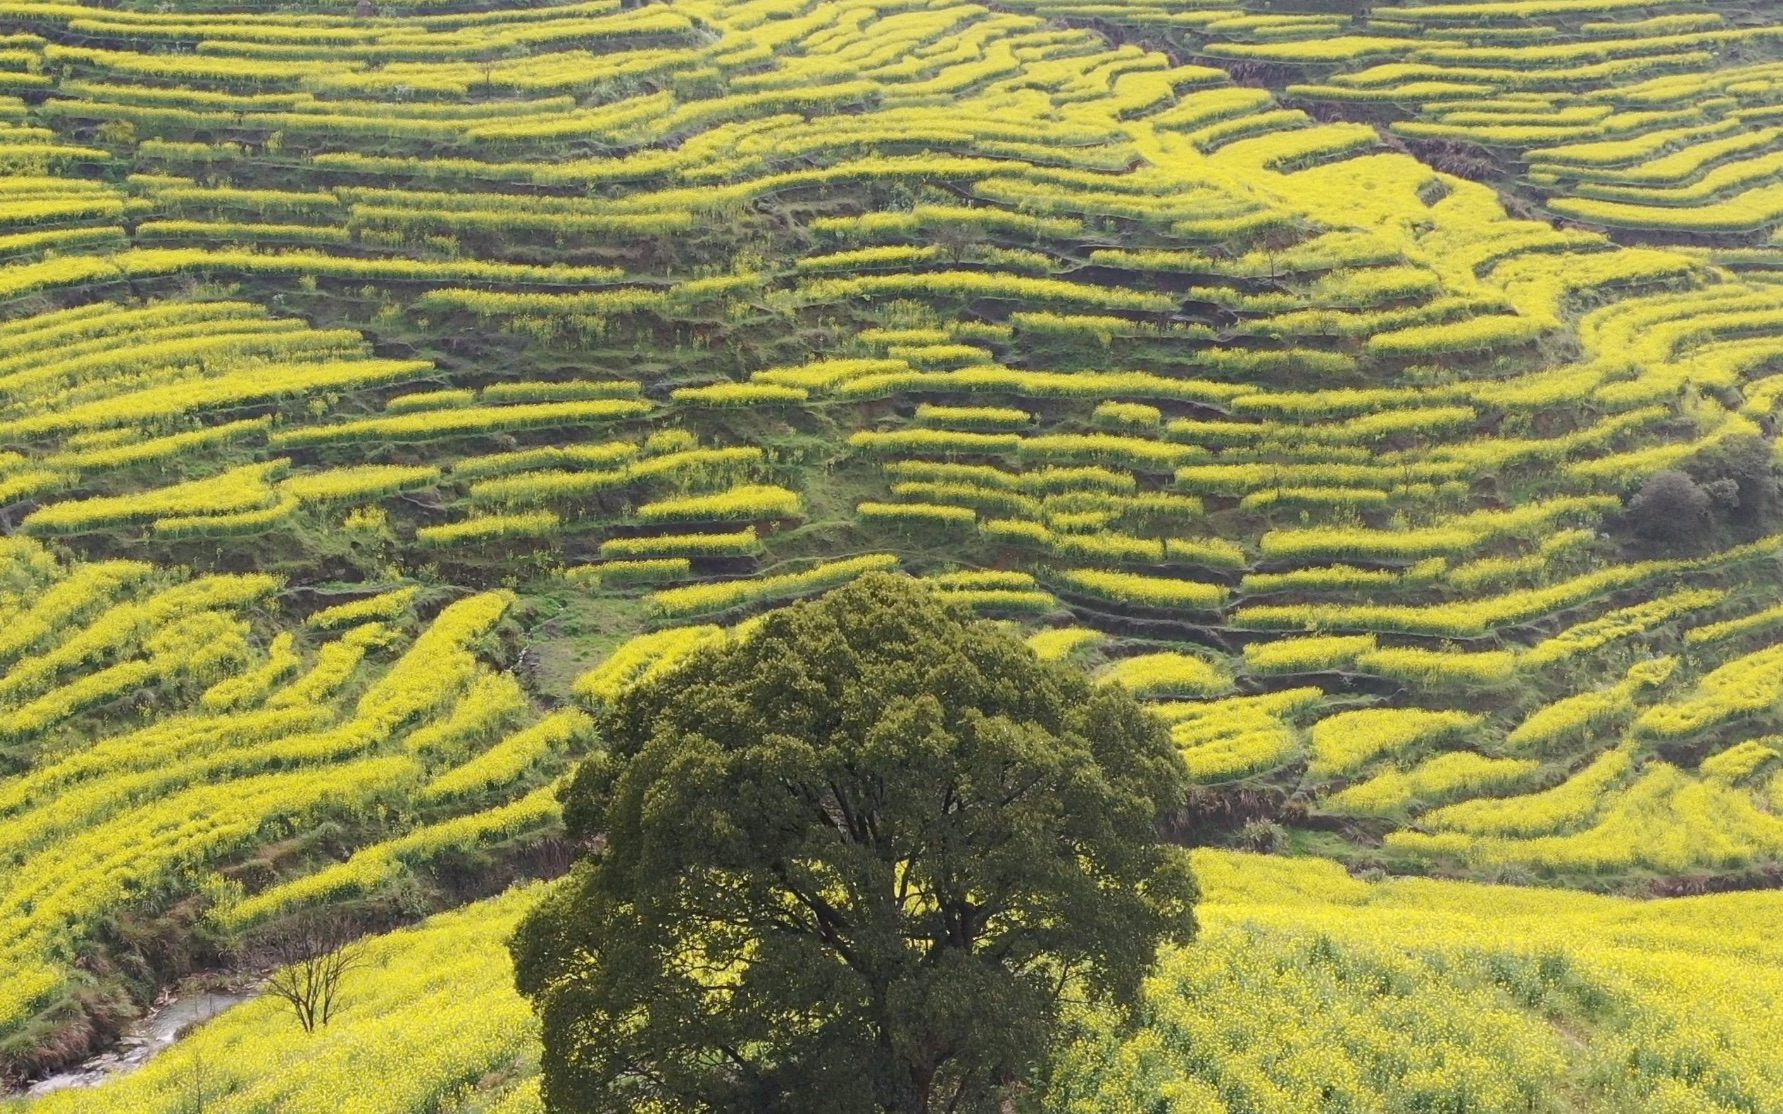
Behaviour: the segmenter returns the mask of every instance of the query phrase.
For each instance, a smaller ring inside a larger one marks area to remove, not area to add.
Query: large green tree
[[[772,613],[749,638],[707,651],[624,696],[604,719],[607,750],[582,765],[564,796],[571,834],[597,848],[523,925],[513,944],[520,987],[542,1015],[547,1108],[576,1114],[695,1111],[728,1114],[992,1112],[1045,1055],[1066,1000],[1078,995],[1131,1003],[1160,942],[1191,938],[1196,887],[1181,852],[1155,840],[1155,818],[1183,798],[1185,771],[1164,727],[1118,687],[1094,687],[1070,667],[1040,662],[1017,638],[966,615],[908,577],[873,575],[821,599]]]

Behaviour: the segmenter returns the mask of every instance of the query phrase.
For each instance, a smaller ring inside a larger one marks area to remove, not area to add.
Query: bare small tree
[[[263,954],[277,968],[267,983],[267,990],[290,1004],[305,1031],[311,1033],[329,1023],[345,976],[366,963],[364,941],[355,937],[345,920],[313,916],[289,926],[268,940]]]

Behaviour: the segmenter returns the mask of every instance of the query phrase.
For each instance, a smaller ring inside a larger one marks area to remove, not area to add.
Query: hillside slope
[[[1772,458],[1783,327],[1769,180],[1776,22],[1726,4],[1556,0],[1379,7],[1366,19],[1209,6],[684,0],[629,8],[607,0],[474,11],[458,5],[385,4],[376,15],[15,1],[0,4],[0,887],[0,1062],[23,1075],[82,1054],[164,980],[222,960],[227,941],[323,904],[386,928],[563,868],[552,783],[593,741],[591,712],[632,679],[711,639],[746,636],[751,613],[880,567],[902,567],[1158,704],[1198,781],[1180,836],[1338,859],[1360,870],[1669,894],[1773,885],[1783,854],[1779,555],[1783,506]],[[1669,501],[1635,499],[1651,476],[1677,470]]]
[[[1783,992],[1783,960],[1770,927],[1783,909],[1776,893],[1715,895],[1656,902],[1413,879],[1364,883],[1321,861],[1202,851],[1195,864],[1207,888],[1203,938],[1191,949],[1166,955],[1147,992],[1144,1027],[1122,1041],[1089,1016],[1058,1070],[1049,1110],[1087,1114],[1163,1109],[1175,1112],[1381,1110],[1684,1112],[1773,1109],[1780,1100],[1777,1005]],[[91,1092],[68,1092],[22,1106],[30,1114],[177,1114],[197,1107],[229,1114],[530,1114],[537,1111],[536,1039],[527,1005],[511,988],[503,938],[533,895],[524,888],[379,940],[338,1021],[314,1039],[300,1033],[281,1004],[262,1000],[225,1013],[140,1072]]]

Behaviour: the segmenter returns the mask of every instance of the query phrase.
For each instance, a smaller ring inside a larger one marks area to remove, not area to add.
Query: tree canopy
[[[523,925],[513,944],[519,983],[542,1015],[547,1108],[571,1112],[702,1111],[762,1114],[988,1111],[1042,1059],[1071,997],[1131,1003],[1160,943],[1191,938],[1196,887],[1183,854],[1155,839],[1155,818],[1184,799],[1184,768],[1165,727],[1118,686],[1093,686],[1072,667],[1044,662],[993,624],[975,621],[909,578],[876,574],[814,601],[771,613],[750,636],[707,651],[619,698],[603,721],[607,749],[582,765],[564,794],[571,835],[597,848]]]

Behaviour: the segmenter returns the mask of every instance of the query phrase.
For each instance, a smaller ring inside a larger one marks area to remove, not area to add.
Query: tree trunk
[[[912,1089],[910,1114],[929,1114],[931,1096],[935,1071],[934,1066],[925,1064],[912,1067],[913,1085]]]

